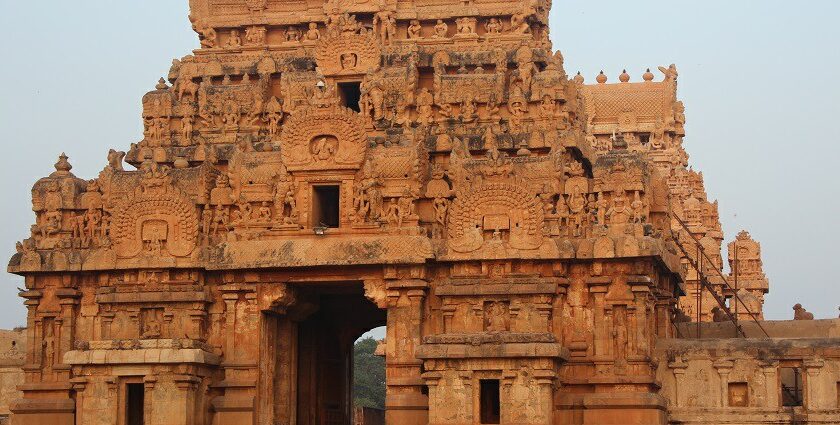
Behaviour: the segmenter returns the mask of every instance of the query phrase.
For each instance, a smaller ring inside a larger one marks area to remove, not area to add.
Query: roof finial
[[[645,82],[649,82],[653,81],[655,77],[653,73],[651,72],[650,68],[647,68],[646,72],[643,75],[643,79]]]
[[[162,77],[161,77],[155,87],[157,91],[158,90],[165,90],[169,88],[167,84],[166,85],[166,80]]]
[[[68,162],[69,158],[63,151],[54,166],[56,170],[55,174],[61,176],[68,175],[72,169],[72,165]]]
[[[627,72],[625,68],[620,75],[619,78],[620,82],[625,83],[629,82],[630,80],[630,76]]]
[[[607,82],[608,81],[608,77],[605,74],[603,69],[597,77],[596,80],[599,84],[603,84]]]

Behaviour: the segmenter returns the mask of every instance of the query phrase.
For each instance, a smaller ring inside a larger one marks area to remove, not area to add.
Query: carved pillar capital
[[[297,290],[287,283],[266,283],[259,286],[258,297],[260,310],[264,312],[271,312],[281,314],[285,314],[288,308],[292,306],[297,302],[298,296]]]

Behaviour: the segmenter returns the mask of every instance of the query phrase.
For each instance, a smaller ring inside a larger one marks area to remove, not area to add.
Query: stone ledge
[[[667,410],[667,400],[660,395],[647,393],[605,393],[603,394],[562,394],[554,406],[559,410],[590,409],[616,409],[639,408]]]
[[[559,358],[565,360],[570,356],[567,349],[556,343],[500,343],[498,344],[483,344],[479,345],[463,344],[422,344],[417,350],[416,356],[421,359],[458,359],[481,358]]]
[[[40,413],[71,413],[75,411],[75,401],[71,399],[15,399],[10,404],[10,411],[15,414]]]
[[[110,365],[133,364],[192,364],[217,365],[221,362],[219,356],[199,349],[156,349],[112,350],[69,351],[64,356],[64,363],[71,365]]]

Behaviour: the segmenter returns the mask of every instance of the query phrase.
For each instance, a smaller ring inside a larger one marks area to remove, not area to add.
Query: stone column
[[[734,362],[726,359],[720,359],[714,362],[713,367],[717,370],[720,381],[720,401],[718,405],[720,407],[728,407],[728,376],[734,366]]]
[[[592,298],[592,307],[594,324],[593,329],[593,336],[594,354],[596,358],[602,359],[609,358],[611,342],[611,335],[608,335],[608,329],[605,329],[606,324],[605,313],[605,297],[612,280],[608,277],[592,277],[587,282]]]
[[[779,397],[780,395],[780,389],[777,374],[778,362],[766,362],[761,364],[762,371],[765,376],[766,397],[767,403],[767,407],[771,409],[779,409],[781,405]]]
[[[821,409],[829,409],[834,407],[830,395],[832,393],[831,388],[824,387],[819,379],[819,376],[825,364],[822,359],[817,358],[813,359],[808,359],[803,362],[803,366],[807,377],[804,383],[804,402],[805,406],[808,410]]]
[[[60,334],[58,339],[56,368],[69,377],[69,366],[63,365],[64,354],[69,351],[73,350],[74,341],[73,337],[76,325],[75,314],[76,307],[79,303],[79,299],[82,295],[79,291],[72,289],[61,289],[56,292],[61,308],[60,316],[56,320],[58,324],[60,319]]]
[[[405,425],[426,425],[428,421],[428,413],[429,407],[428,396],[423,394],[424,381],[421,377],[423,362],[416,357],[416,351],[421,341],[421,327],[423,318],[424,304],[428,282],[422,279],[395,279],[365,281],[365,295],[380,307],[388,309],[386,345],[386,423]]]
[[[685,385],[685,374],[689,364],[685,362],[679,357],[673,362],[669,363],[669,367],[673,372],[675,377],[674,398],[673,400],[675,407],[681,407],[684,405],[683,396],[683,389]]]

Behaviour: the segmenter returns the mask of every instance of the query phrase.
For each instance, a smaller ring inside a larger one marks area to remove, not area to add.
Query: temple
[[[174,62],[169,72],[143,99],[144,138],[125,151],[110,150],[103,172],[89,181],[75,176],[66,154],[31,190],[36,222],[7,269],[24,277],[28,315],[20,391],[9,407],[13,424],[346,425],[352,424],[352,346],[359,335],[386,325],[386,423],[393,425],[716,424],[732,420],[741,423],[836,423],[840,410],[840,322],[762,323],[762,302],[769,289],[758,243],[743,231],[729,246],[725,273],[718,205],[706,196],[702,174],[691,170],[682,143],[686,116],[677,94],[677,66],[661,67],[661,79],[649,71],[634,83],[625,71],[613,85],[603,73],[592,86],[566,73],[562,54],[553,50],[547,21],[552,0],[190,0],[190,20],[202,47]]]

